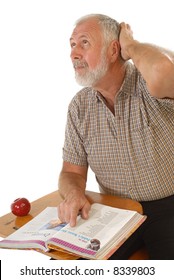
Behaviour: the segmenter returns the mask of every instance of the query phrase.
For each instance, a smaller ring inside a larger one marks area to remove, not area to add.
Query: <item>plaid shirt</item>
[[[151,96],[146,88],[146,84],[141,75],[132,63],[128,63],[124,82],[115,99],[115,116],[107,107],[104,99],[100,93],[90,88],[84,88],[76,94],[69,106],[65,136],[65,141],[63,151],[63,160],[76,165],[89,166],[95,174],[102,192],[143,201],[159,199],[174,194],[174,100],[168,99],[157,99]]]

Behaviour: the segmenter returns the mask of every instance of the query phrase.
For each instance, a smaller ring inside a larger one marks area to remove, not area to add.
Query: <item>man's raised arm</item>
[[[149,44],[141,43],[133,39],[133,33],[129,25],[125,23],[121,23],[121,30],[119,39],[121,48],[121,54],[123,59],[126,60],[131,59],[137,68],[141,73],[147,84],[148,89],[151,95],[158,98],[174,98],[174,52]]]

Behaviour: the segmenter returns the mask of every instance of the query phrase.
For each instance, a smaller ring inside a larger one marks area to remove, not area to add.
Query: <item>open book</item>
[[[69,224],[62,223],[57,217],[57,207],[48,207],[38,215],[11,235],[0,241],[0,248],[31,249],[37,249],[45,251],[49,251],[50,249],[67,251],[84,258],[91,259],[108,259],[123,243],[144,221],[146,217],[134,211],[120,209],[96,203],[93,203],[91,207],[89,219],[84,221],[79,214],[77,221],[77,225],[71,228]]]

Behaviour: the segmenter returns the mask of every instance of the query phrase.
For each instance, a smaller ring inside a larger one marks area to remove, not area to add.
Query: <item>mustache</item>
[[[79,67],[86,68],[84,67],[88,67],[88,66],[87,62],[83,61],[75,60],[77,61],[73,61],[73,66],[75,69]]]

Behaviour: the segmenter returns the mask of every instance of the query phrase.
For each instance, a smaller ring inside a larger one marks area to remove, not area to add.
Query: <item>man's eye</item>
[[[71,43],[71,48],[73,48],[77,45],[75,43]]]
[[[89,42],[87,40],[83,40],[83,45],[87,45]]]

